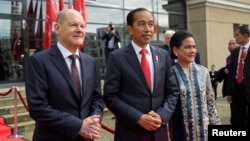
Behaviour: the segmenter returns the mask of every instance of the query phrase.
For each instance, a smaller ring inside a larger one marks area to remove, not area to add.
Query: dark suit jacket
[[[225,95],[232,95],[233,93],[234,88],[235,84],[235,81],[237,73],[238,59],[240,50],[240,46],[239,48],[235,48],[231,53],[231,64],[229,68],[229,72],[227,80],[228,80],[227,83],[226,93],[228,93]]]
[[[21,37],[17,38],[13,39],[13,40],[11,44],[11,50],[13,54],[13,59],[18,61],[22,60],[21,54],[22,56],[24,52],[24,44],[23,37]]]
[[[225,67],[221,67],[223,68],[220,68],[217,72],[216,78],[215,78],[217,82],[221,83],[223,80],[222,90],[222,94],[224,98],[226,95],[226,89],[228,80],[227,79],[228,75],[225,73],[225,69],[228,69]]]
[[[198,50],[196,53],[195,61],[197,64],[201,64],[200,56],[200,52]]]
[[[218,80],[217,82],[216,78],[218,74],[218,71],[214,71],[214,75],[212,75],[212,71],[209,71],[209,74],[211,79],[211,83],[213,87],[216,87],[218,84]]]
[[[243,69],[244,73],[243,71],[244,78],[245,88],[247,96],[247,102],[250,103],[250,49],[249,47],[247,54],[247,55],[244,61],[244,71]]]
[[[105,78],[104,93],[104,98],[106,105],[116,116],[115,141],[150,141],[153,132],[155,137],[155,141],[167,141],[167,127],[163,126],[154,132],[147,131],[137,124],[138,121],[142,114],[145,114],[152,110],[158,113],[161,117],[167,124],[176,106],[177,100],[179,94],[179,90],[176,81],[175,75],[172,69],[171,64],[171,59],[166,51],[158,47],[150,46],[153,57],[154,74],[154,89],[153,93],[149,90],[141,68],[140,63],[131,43],[127,46],[119,49],[111,53],[109,59],[113,59],[107,65],[107,70]]]
[[[26,75],[26,88],[27,100],[29,108],[30,116],[36,121],[34,135],[33,137],[35,141],[74,141],[79,140],[84,141],[78,135],[82,124],[82,120],[88,116],[95,114],[102,115],[102,112],[104,104],[101,93],[98,69],[93,58],[80,52],[80,59],[82,82],[82,97],[80,100],[77,96],[77,91],[73,83],[70,72],[62,55],[57,46],[55,46],[50,49],[39,52],[33,55],[29,58]]]
[[[113,37],[111,36],[114,36],[114,49],[118,49],[119,47],[118,43],[119,43],[121,39],[120,38],[119,32],[116,30],[114,35],[109,34],[105,32],[102,36],[102,40],[105,40],[105,48],[108,48],[108,44],[109,40]]]

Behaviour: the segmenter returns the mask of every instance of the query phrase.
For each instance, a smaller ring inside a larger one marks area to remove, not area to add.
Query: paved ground
[[[221,117],[222,124],[230,124],[229,118],[230,116],[230,112],[229,105],[226,101],[226,99],[219,96],[217,99],[217,108],[219,113],[220,119]],[[114,121],[116,120],[111,118],[113,117],[112,113],[108,112],[106,112],[105,111],[104,116],[102,123],[106,126],[112,129],[114,129]],[[103,129],[101,135],[102,137],[95,141],[113,141],[113,139],[114,135],[111,133]],[[26,139],[31,140],[32,133],[26,133],[24,136]]]
[[[216,103],[220,118],[221,118],[222,124],[230,124],[230,110],[229,105],[226,100],[226,99],[220,96],[219,96]],[[114,121],[116,120],[112,119],[113,115],[111,113],[107,112],[108,113],[105,113],[103,121],[103,124],[113,129],[114,129]],[[113,141],[113,136],[114,138],[113,134],[107,131],[103,130],[101,134],[102,134],[102,138],[101,138],[95,141]]]

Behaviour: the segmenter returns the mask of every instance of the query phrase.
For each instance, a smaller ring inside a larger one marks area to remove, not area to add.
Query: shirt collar
[[[140,52],[142,48],[139,46],[132,40],[132,45],[136,53],[136,54],[140,54]],[[151,55],[151,52],[149,44],[148,44],[145,49],[147,50],[147,54]]]
[[[62,43],[61,45],[58,41],[57,44],[57,45],[64,58],[66,58],[71,55],[72,55],[72,54],[68,49],[63,46],[62,47]],[[74,54],[76,54],[79,58],[79,51],[77,50]]]

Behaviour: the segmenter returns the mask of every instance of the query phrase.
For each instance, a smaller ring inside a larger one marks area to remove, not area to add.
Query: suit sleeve
[[[244,79],[245,89],[247,96],[248,100],[250,100],[250,49],[248,49],[248,52],[244,62],[244,70],[243,75],[244,73]]]

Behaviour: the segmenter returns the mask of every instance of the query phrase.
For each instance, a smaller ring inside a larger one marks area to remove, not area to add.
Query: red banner
[[[58,12],[58,10],[57,5],[55,0],[46,0],[46,16],[45,31],[45,37],[43,41],[43,48],[47,49],[51,47],[51,40],[52,28],[52,24],[56,19],[56,15]]]
[[[82,15],[85,22],[85,27],[87,25],[86,12],[85,4],[85,0],[76,0],[75,3],[75,10],[79,11]]]
[[[63,10],[64,8],[64,0],[59,0],[59,11]]]

